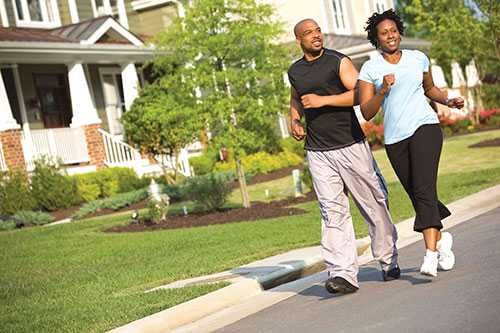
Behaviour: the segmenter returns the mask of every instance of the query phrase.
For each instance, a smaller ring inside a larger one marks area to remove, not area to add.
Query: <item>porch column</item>
[[[0,131],[3,131],[15,129],[17,130],[20,129],[20,125],[18,124],[13,116],[11,107],[9,102],[8,97],[2,75],[0,70],[0,105],[3,105],[0,109]]]
[[[130,63],[122,66],[122,72],[121,72],[125,104],[125,108],[128,112],[133,102],[138,96],[139,85],[139,81],[136,69],[134,63]]]
[[[73,115],[71,127],[83,127],[88,151],[90,159],[90,164],[94,165],[98,168],[105,167],[105,154],[103,138],[99,132],[101,121],[94,106],[91,95],[90,89],[82,63],[75,63],[68,66],[68,78]]]
[[[26,166],[25,165],[24,155],[22,146],[20,126],[13,117],[11,108],[2,75],[0,70],[0,105],[2,106],[0,109],[0,145],[7,168],[11,170],[16,169],[21,169],[25,170]]]

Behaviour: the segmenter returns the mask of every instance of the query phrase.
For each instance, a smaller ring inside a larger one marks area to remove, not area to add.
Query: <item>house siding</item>
[[[58,3],[58,7],[61,21],[61,25],[68,25],[72,23],[70,14],[68,0],[59,0]]]
[[[140,35],[152,36],[161,31],[162,31],[172,23],[174,18],[177,17],[177,7],[173,4],[168,4],[160,7],[156,7],[151,9],[138,11],[133,10],[129,2],[127,2],[127,9],[130,31]]]

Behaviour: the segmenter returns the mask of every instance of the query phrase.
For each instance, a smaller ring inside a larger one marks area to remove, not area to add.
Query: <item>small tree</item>
[[[146,86],[140,97],[135,101],[130,111],[126,112],[122,118],[122,122],[128,137],[133,143],[137,145],[145,152],[151,155],[171,155],[174,165],[176,180],[178,173],[177,169],[178,157],[181,149],[195,140],[201,125],[193,107],[177,100],[178,96],[169,93],[168,89],[164,87],[169,85],[160,80],[153,84]]]
[[[250,206],[243,169],[241,165],[241,156],[252,150],[262,149],[276,144],[277,140],[274,128],[277,114],[282,110],[286,102],[286,90],[283,80],[283,75],[290,61],[285,49],[276,42],[281,32],[280,25],[272,20],[273,9],[270,5],[259,4],[254,0],[195,0],[186,11],[186,18],[177,20],[166,32],[159,35],[155,43],[157,49],[161,52],[155,62],[155,70],[168,85],[168,91],[173,95],[182,94],[186,99],[181,102],[197,108],[196,115],[203,121],[213,137],[211,144],[226,148],[234,154],[244,207]]]
[[[461,0],[412,0],[410,5],[405,8],[406,14],[412,17],[416,25],[417,30],[426,32],[425,37],[432,41],[430,56],[444,69],[449,79],[451,64],[455,61],[463,68],[473,60],[479,72],[479,76],[483,77],[485,73],[489,71],[488,64],[495,64],[498,69],[499,55],[498,18],[499,6],[498,1],[492,1],[486,0],[477,2]],[[481,93],[480,86],[476,99],[479,105]],[[480,12],[481,8],[487,15]],[[478,115],[476,111],[476,122]],[[477,6],[478,2],[481,6]]]

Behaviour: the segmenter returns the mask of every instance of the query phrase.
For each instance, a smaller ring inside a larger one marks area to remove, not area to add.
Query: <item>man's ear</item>
[[[299,38],[300,37],[296,37],[295,42],[296,40],[296,42],[300,47],[301,41]]]

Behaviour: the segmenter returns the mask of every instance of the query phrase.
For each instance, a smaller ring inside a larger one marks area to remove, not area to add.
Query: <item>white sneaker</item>
[[[432,251],[427,249],[426,251],[426,255],[424,256],[424,260],[420,269],[421,274],[430,276],[435,277],[437,276],[438,256],[438,252],[436,251]]]
[[[442,232],[441,239],[437,242],[438,260],[438,267],[442,270],[450,270],[454,267],[455,261],[455,257],[452,251],[453,237],[449,232]]]

